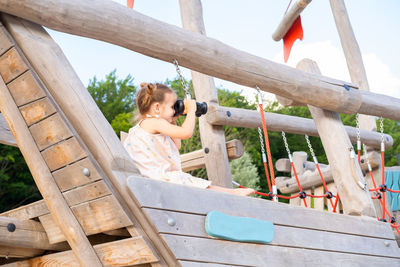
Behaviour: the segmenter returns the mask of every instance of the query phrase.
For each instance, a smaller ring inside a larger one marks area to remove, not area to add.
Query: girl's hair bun
[[[152,96],[156,88],[156,86],[155,85],[151,83],[146,83],[144,82],[140,84],[140,87],[143,89],[145,89],[146,93],[147,94],[151,96],[151,94]]]

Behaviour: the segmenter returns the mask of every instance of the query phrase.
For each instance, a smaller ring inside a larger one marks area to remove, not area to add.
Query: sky
[[[399,51],[400,25],[400,0],[347,0],[345,4],[361,51],[371,91],[400,98],[400,55]],[[271,37],[282,18],[290,0],[251,0],[247,1],[231,0],[202,0],[204,22],[207,35],[233,47],[272,61],[283,64],[283,41],[275,42]],[[98,80],[105,80],[105,75],[116,69],[117,78],[124,79],[129,73],[134,79],[134,84],[138,85],[142,82],[163,82],[167,79],[174,79],[177,75],[174,66],[170,63],[162,61],[113,45],[99,41],[71,35],[46,29],[62,49],[85,86],[96,76]],[[287,65],[294,67],[302,58],[309,58],[316,61],[323,75],[350,82],[345,59],[328,0],[313,0],[301,14],[304,36],[302,41],[297,40],[294,45]],[[179,0],[135,0],[134,10],[150,17],[181,27]],[[254,90],[246,87],[219,79],[214,79],[217,87],[241,92],[250,99],[254,99]],[[190,70],[181,67],[184,78],[191,79]],[[110,0],[125,6],[127,0]],[[272,97],[266,94],[266,98]]]

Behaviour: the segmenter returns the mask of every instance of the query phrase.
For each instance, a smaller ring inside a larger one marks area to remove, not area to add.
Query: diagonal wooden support
[[[350,149],[352,146],[338,113],[307,105],[313,117],[326,153],[329,162],[331,167],[332,174],[342,202],[345,214],[354,215],[365,215],[375,217],[376,213],[367,188],[360,188],[359,184],[363,185],[365,182],[364,178],[356,158],[350,158]],[[320,74],[319,68],[315,62],[308,59],[304,59],[298,63],[297,68],[310,72]]]

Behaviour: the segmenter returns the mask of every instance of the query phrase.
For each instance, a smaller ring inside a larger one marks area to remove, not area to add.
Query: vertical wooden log
[[[317,128],[327,156],[335,183],[340,195],[341,200],[343,204],[345,214],[354,215],[366,215],[375,217],[376,213],[374,208],[368,190],[360,188],[359,183],[363,184],[365,181],[359,165],[356,158],[351,158],[350,155],[351,142],[345,130],[339,115],[337,112],[328,111],[308,105],[310,111],[315,122]],[[319,68],[316,63],[308,59],[304,59],[298,63],[297,68],[309,72],[320,74]]]
[[[103,266],[86,236],[81,226],[73,214],[57,186],[28,128],[7,87],[2,79],[0,79],[0,107],[6,121],[13,134],[40,191],[51,213],[64,234],[69,244],[73,250],[77,258],[82,266]]]
[[[360,50],[351,25],[344,2],[344,0],[330,0],[330,3],[336,25],[340,38],[342,46],[345,56],[348,68],[352,83],[357,84],[360,90],[370,91],[369,85]],[[376,127],[375,119],[371,116],[360,114],[360,125],[362,129],[370,130],[375,131]]]
[[[293,152],[293,162],[296,172],[298,176],[302,175],[304,172],[304,164],[307,160],[308,156],[306,152],[302,151],[295,151],[297,152]],[[289,203],[292,205],[297,206],[304,206],[304,201],[299,198],[293,198],[295,199],[290,199]],[[310,203],[308,198],[306,199],[307,203],[308,208],[309,207],[311,203]],[[294,176],[294,172],[291,166],[291,174],[293,178]],[[298,192],[296,192],[292,194],[292,196],[298,194]],[[306,193],[312,193],[310,192],[312,191],[308,192]],[[301,186],[301,182],[300,180],[300,184]]]
[[[206,149],[205,160],[208,178],[212,181],[212,184],[232,188],[232,178],[225,143],[225,136],[222,126],[214,126],[208,123],[203,115],[199,120],[200,135],[203,149]],[[206,36],[202,13],[202,6],[200,0],[179,0],[180,4],[182,23],[184,28],[190,31],[199,33]],[[206,102],[210,105],[218,105],[218,97],[213,78],[195,71],[191,71],[193,84],[197,101],[202,102]]]
[[[314,209],[322,211],[324,210],[324,198],[314,198]],[[323,191],[325,191],[323,186],[319,186],[315,188],[313,194],[316,195],[322,195],[326,192]],[[329,203],[328,203],[329,205],[331,204]]]

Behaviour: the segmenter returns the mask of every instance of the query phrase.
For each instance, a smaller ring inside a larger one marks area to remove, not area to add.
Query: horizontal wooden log
[[[0,217],[0,246],[6,246],[22,248],[29,248],[43,250],[57,250],[59,251],[69,249],[68,243],[50,244],[45,231],[40,222],[35,221],[31,220],[21,220],[13,218],[5,217]],[[8,231],[8,225],[15,225],[15,231]]]
[[[15,1],[11,0],[0,1],[0,10],[59,31],[95,39],[118,45],[126,48],[164,61],[171,62],[175,59],[179,60],[180,65],[202,73],[253,88],[257,86],[262,90],[304,103],[328,110],[349,114],[360,113],[388,118],[400,121],[400,99],[374,93],[355,90],[356,85],[315,74],[308,73],[252,55],[248,53],[235,49],[216,40],[197,33],[190,32],[175,26],[170,25],[143,15],[112,1],[99,0],[94,3],[90,1],[70,0],[57,1],[45,0],[32,1],[26,0]],[[349,90],[345,89],[344,84],[348,85]],[[118,20],[112,19],[118,16]]]
[[[302,189],[309,189],[313,187],[321,186],[323,184],[317,169],[313,171],[307,171],[302,174],[298,176]],[[276,180],[277,188],[283,193],[294,193],[299,192],[299,188],[298,188],[296,179],[293,177],[277,177]],[[373,151],[375,152],[369,152],[369,160],[372,168],[377,168],[380,164],[380,153]],[[329,165],[326,167],[321,169],[322,175],[326,183],[330,183],[333,182],[333,177]],[[368,167],[366,162],[361,164],[361,168],[363,171],[367,171]]]
[[[143,237],[134,237],[132,238],[96,245],[95,244],[94,249],[101,260],[102,266],[106,267],[113,266],[141,266],[141,264],[157,262],[157,258],[152,253]],[[72,267],[79,266],[79,263],[72,251],[65,251],[65,252],[49,254],[44,256],[23,261],[7,264],[2,266],[9,267],[18,267],[41,266],[61,266]]]
[[[184,154],[181,155],[181,162],[182,170],[185,172],[205,167],[205,153],[203,149],[199,150]],[[244,152],[244,149],[243,145],[240,140],[235,140],[237,139],[226,142],[226,146],[228,155],[228,159],[233,160],[231,159],[236,159],[242,156]]]
[[[278,41],[280,41],[286,34],[288,30],[289,30],[293,23],[305,8],[312,0],[298,0],[288,11],[284,16],[282,20],[275,31],[272,36],[273,40]]]
[[[45,250],[26,248],[19,248],[7,246],[1,246],[0,244],[0,257],[15,258],[26,258],[41,255],[45,252]],[[2,264],[1,259],[0,260],[0,264]]]
[[[255,128],[262,127],[260,113],[257,111],[243,109],[209,105],[209,109],[206,115],[207,120],[212,124],[219,125],[225,125],[237,127]],[[269,112],[264,112],[268,130],[273,131],[284,131],[288,133],[292,133],[313,136],[319,136],[314,121],[310,119],[292,116],[273,113]],[[381,138],[380,133],[363,130],[361,128],[360,133],[361,139],[367,146],[380,149]],[[357,141],[357,129],[349,126],[344,126],[352,143],[355,144]],[[384,136],[385,146],[387,149],[393,145],[393,138],[389,135],[385,134]]]

